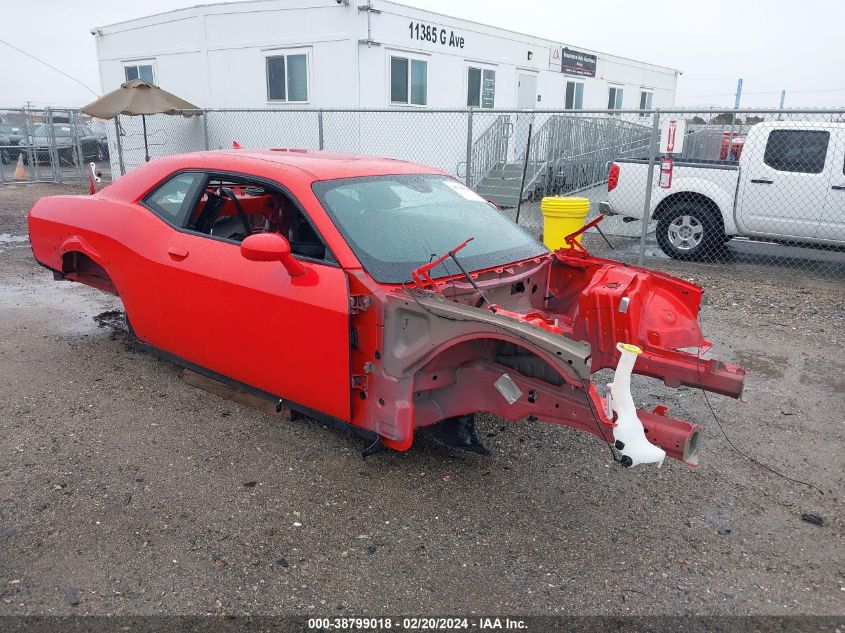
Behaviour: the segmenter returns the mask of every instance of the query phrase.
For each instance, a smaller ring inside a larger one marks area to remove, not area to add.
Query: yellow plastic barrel
[[[581,197],[544,197],[541,202],[541,210],[543,217],[543,242],[552,252],[562,247],[568,247],[564,240],[566,236],[578,230],[583,226],[590,209],[590,199]],[[580,234],[576,239],[580,244],[581,238]]]

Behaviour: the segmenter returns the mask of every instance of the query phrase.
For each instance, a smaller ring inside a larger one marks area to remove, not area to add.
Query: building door
[[[534,117],[533,113],[537,100],[537,74],[518,71],[517,76],[518,81],[517,92],[517,108],[521,110],[530,110],[531,112],[517,114],[513,134],[514,141],[513,145],[514,151],[513,160],[520,163],[523,159],[528,141],[528,128]]]
[[[534,109],[536,106],[537,92],[537,75],[534,73],[518,72],[518,83],[517,106],[520,109]]]

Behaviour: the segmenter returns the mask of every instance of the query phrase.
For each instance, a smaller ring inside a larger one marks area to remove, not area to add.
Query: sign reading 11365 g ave
[[[427,25],[419,22],[411,21],[408,26],[411,39],[419,40],[456,48],[463,49],[465,42],[464,37],[457,34],[453,31],[442,28],[432,25]]]

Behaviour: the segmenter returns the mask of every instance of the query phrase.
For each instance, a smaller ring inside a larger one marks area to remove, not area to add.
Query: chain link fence
[[[765,270],[778,275],[845,277],[845,110],[687,111],[582,111],[425,110],[211,109],[194,116],[149,115],[144,118],[123,116],[108,122],[90,120],[74,109],[23,109],[0,110],[0,149],[3,153],[2,182],[87,179],[86,165],[94,161],[106,180],[138,167],[147,159],[179,153],[240,146],[318,149],[389,157],[431,165],[455,176],[538,235],[543,227],[540,202],[544,196],[581,196],[591,199],[591,214],[606,213],[601,229],[607,239],[591,236],[586,243],[608,257],[655,266],[707,266],[730,275]],[[671,124],[677,132],[672,153],[661,153],[661,135]],[[23,173],[16,162],[23,154]]]
[[[107,123],[87,116],[72,108],[0,108],[0,184],[8,184],[16,182],[76,182],[88,179],[89,165],[94,162],[96,170],[108,179],[111,175],[110,154],[117,149],[110,147]]]

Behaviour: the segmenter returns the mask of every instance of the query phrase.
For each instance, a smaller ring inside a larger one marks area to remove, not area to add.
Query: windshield
[[[411,271],[445,253],[470,237],[475,237],[457,256],[466,270],[477,270],[533,257],[547,253],[547,249],[488,202],[454,179],[440,175],[394,175],[322,181],[312,184],[315,194],[369,274],[381,283],[400,283],[411,280]],[[454,262],[447,260],[431,272],[433,277],[459,274]]]

